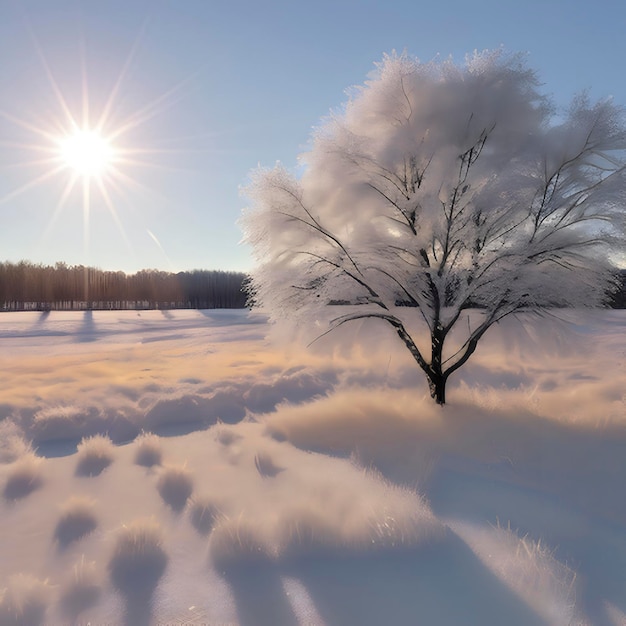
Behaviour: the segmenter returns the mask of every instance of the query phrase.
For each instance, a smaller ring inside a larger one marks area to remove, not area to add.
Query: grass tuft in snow
[[[17,460],[21,457],[29,453],[34,454],[35,452],[31,443],[25,440],[21,435],[17,426],[12,422],[6,420],[1,423],[0,430],[0,463],[11,463]]]
[[[473,526],[466,523],[455,523],[451,527],[469,546],[485,565],[489,569],[531,607],[547,624],[579,624],[576,608],[577,577],[575,572],[555,557],[553,550],[526,535],[521,537],[509,527],[498,526],[486,528]]]
[[[329,501],[327,509],[315,502],[307,503],[301,502],[285,510],[276,533],[279,543],[278,548],[281,558],[292,558],[314,553],[325,552],[353,554],[399,550],[438,540],[446,535],[445,527],[435,518],[428,506],[419,495],[410,490],[387,483],[376,475],[372,475],[376,480],[370,493],[361,497],[362,505],[354,507],[359,511],[348,511],[332,510],[338,505]]]
[[[53,591],[46,581],[42,581],[31,575],[19,574],[10,578],[8,586],[5,590],[0,592],[0,625],[5,626],[39,626],[44,623],[46,611]]]
[[[92,532],[98,526],[98,521],[94,509],[94,503],[90,498],[76,496],[69,499],[62,507],[62,512],[56,527],[54,535],[59,544],[63,548]]]
[[[185,466],[165,466],[161,472],[157,484],[157,489],[163,500],[175,511],[182,511],[193,491],[193,481],[191,472]]]
[[[345,548],[342,544],[342,539],[339,528],[335,525],[314,506],[301,504],[295,506],[290,510],[286,511],[278,527],[278,535],[281,539],[280,553],[282,557],[293,558],[314,553],[326,553],[330,551],[335,553]]]
[[[101,581],[96,569],[95,562],[87,562],[83,556],[79,562],[74,566],[72,574],[63,586],[61,593],[60,602],[61,609],[65,616],[69,618],[72,623],[77,622],[80,614],[95,605],[98,601],[102,592]]]
[[[51,406],[38,410],[34,415],[31,434],[38,440],[59,439],[66,439],[75,438],[83,432],[88,421],[88,417],[94,417],[81,407],[69,405],[58,405],[56,406]]]
[[[333,554],[358,555],[407,549],[445,539],[446,529],[434,515],[427,503],[414,491],[394,485],[375,472],[357,467],[343,460],[335,460],[328,468],[329,460],[318,456],[310,456],[305,465],[282,472],[271,480],[256,481],[247,494],[246,507],[238,510],[228,506],[223,507],[224,515],[217,516],[209,540],[209,555],[218,566],[267,560],[282,561],[318,554]]]
[[[499,558],[491,558],[491,566],[497,574],[547,620],[565,623],[573,623],[575,617],[577,574],[565,564],[555,559],[554,550],[527,536],[520,537],[509,528],[504,528],[498,525],[494,530],[495,540],[499,545]]]
[[[226,568],[230,566],[247,565],[274,560],[277,556],[276,551],[268,540],[261,535],[261,530],[250,520],[242,517],[232,518],[223,516],[219,519],[215,525],[209,538],[209,554],[212,561],[217,568]]]
[[[162,450],[160,438],[156,435],[152,433],[142,432],[135,440],[137,447],[135,455],[135,463],[145,467],[151,467],[157,465],[161,465],[162,461]]]
[[[122,527],[117,533],[114,548],[108,564],[108,569],[111,580],[115,588],[127,596],[137,596],[141,597],[150,596],[164,572],[168,562],[168,557],[163,547],[163,533],[158,523],[151,519],[140,519]]]
[[[8,500],[16,500],[27,496],[33,491],[41,486],[43,482],[42,467],[41,469],[42,459],[31,452],[28,452],[15,461],[9,471],[8,476],[3,491],[4,498]]]
[[[189,511],[191,521],[195,529],[202,534],[208,534],[212,529],[217,517],[220,515],[220,510],[213,499],[206,496],[194,497],[191,501]]]
[[[84,438],[78,446],[78,462],[76,468],[76,475],[81,476],[97,476],[113,462],[115,454],[115,447],[109,436],[99,435],[95,435],[90,437]]]

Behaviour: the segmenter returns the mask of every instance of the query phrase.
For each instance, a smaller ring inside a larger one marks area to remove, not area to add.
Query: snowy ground
[[[176,311],[168,312],[0,313],[0,586],[0,624],[241,624],[246,626],[303,624],[350,625],[412,624],[441,625],[626,625],[626,312],[560,313],[570,324],[551,318],[507,322],[489,331],[474,358],[451,380],[446,408],[433,406],[417,368],[383,328],[362,325],[347,332],[328,354],[270,342],[264,317],[240,311]]]

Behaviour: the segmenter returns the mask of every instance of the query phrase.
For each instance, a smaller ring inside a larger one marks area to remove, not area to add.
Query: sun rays
[[[59,188],[46,208],[42,235],[45,239],[70,203],[81,206],[84,254],[88,257],[90,233],[90,214],[97,209],[102,209],[110,216],[126,246],[132,250],[118,207],[133,207],[137,190],[153,192],[151,185],[145,183],[143,174],[152,169],[170,169],[158,159],[170,150],[154,147],[154,134],[141,131],[178,101],[189,78],[145,101],[129,106],[132,98],[127,89],[131,82],[130,71],[134,64],[145,28],[145,23],[108,91],[97,67],[87,66],[85,47],[83,43],[73,83],[59,81],[32,29],[28,28],[44,79],[44,86],[53,104],[52,109],[38,102],[17,112],[4,105],[0,110],[0,116],[9,132],[0,143],[0,148],[12,156],[2,169],[11,169],[13,185],[0,199],[0,205],[8,206],[19,197],[44,186],[54,184]],[[145,143],[145,135],[152,135],[151,145]]]

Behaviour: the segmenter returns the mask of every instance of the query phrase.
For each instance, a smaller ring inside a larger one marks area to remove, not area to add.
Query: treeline
[[[245,308],[246,297],[242,290],[245,274],[236,272],[197,270],[175,273],[149,269],[130,274],[119,271],[104,271],[96,268],[83,266],[69,266],[62,262],[49,266],[22,261],[18,263],[0,262],[0,311],[42,310],[134,309],[217,308]]]
[[[246,304],[246,295],[241,291],[247,275],[236,272],[197,270],[175,273],[149,269],[130,274],[119,271],[107,271],[80,265],[71,267],[62,262],[49,266],[22,261],[18,263],[0,262],[0,311],[47,310],[128,309],[177,309],[244,308]],[[626,308],[626,269],[620,272],[621,289],[613,295],[611,304],[615,308]]]

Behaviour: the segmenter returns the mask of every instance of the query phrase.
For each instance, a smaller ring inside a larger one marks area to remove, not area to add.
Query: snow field
[[[583,315],[570,313],[573,330],[554,320],[498,325],[451,387],[448,407],[433,406],[414,366],[376,328],[366,325],[339,340],[334,355],[269,347],[263,320],[240,313],[174,312],[169,319],[156,312],[135,315],[95,312],[89,341],[77,341],[80,315],[51,315],[33,331],[31,314],[0,316],[5,372],[0,418],[0,625],[81,623],[142,624],[183,621],[257,624],[350,624],[411,623],[416,617],[430,624],[619,624],[626,611],[626,531],[626,501],[618,496],[626,470],[626,407],[623,385],[626,350],[623,311]]]

